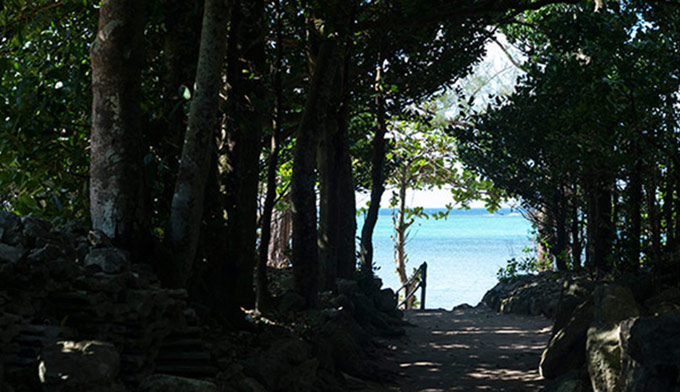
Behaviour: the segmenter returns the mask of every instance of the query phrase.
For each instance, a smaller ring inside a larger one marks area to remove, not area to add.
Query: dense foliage
[[[560,268],[586,268],[607,271],[612,269],[662,268],[677,264],[679,206],[677,156],[679,141],[677,109],[680,85],[676,30],[667,28],[669,21],[678,19],[678,6],[648,6],[641,9],[629,3],[613,4],[597,13],[579,6],[555,6],[524,16],[506,27],[505,32],[527,55],[526,73],[514,94],[473,119],[475,127],[455,131],[461,142],[462,155],[469,166],[476,168],[500,187],[521,198],[523,203],[535,211],[540,235],[547,243]],[[583,250],[586,256],[585,265],[581,262]]]

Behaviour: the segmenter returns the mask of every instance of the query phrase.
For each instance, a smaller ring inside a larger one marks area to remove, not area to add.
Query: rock
[[[321,327],[317,337],[315,346],[316,350],[314,357],[319,359],[322,367],[338,369],[356,377],[369,376],[370,370],[365,366],[365,354],[361,346],[355,337],[351,325],[345,325],[338,322],[327,322]]]
[[[553,380],[544,388],[542,392],[592,392],[590,385],[590,381],[586,372],[581,370],[572,370]]]
[[[127,252],[118,248],[97,248],[91,250],[86,257],[84,265],[89,266],[93,265],[99,267],[102,272],[109,274],[117,274],[128,270],[130,265],[129,256]]]
[[[306,303],[306,299],[299,294],[293,291],[288,291],[283,294],[281,298],[278,306],[279,312],[283,313],[296,312],[304,310]]]
[[[25,253],[25,251],[21,245],[17,246],[13,246],[5,244],[0,243],[0,263],[4,262],[5,263],[10,263],[15,264],[21,260]]]
[[[558,330],[554,331],[547,348],[543,352],[539,367],[540,373],[544,378],[553,379],[570,370],[581,368],[585,363],[585,350],[587,335],[587,331],[593,319],[593,306],[591,301],[587,301],[576,308],[569,320],[564,327]]]
[[[394,292],[391,288],[387,288],[381,290],[375,298],[374,296],[374,302],[377,309],[384,312],[388,312],[394,309],[396,309],[397,305],[397,298]]]
[[[298,392],[313,391],[315,382],[316,382],[319,365],[319,361],[316,359],[309,359],[296,366],[283,376],[279,384],[274,389],[293,392]]]
[[[463,303],[456,306],[454,306],[452,310],[465,310],[472,309],[474,308],[470,305],[466,303]]]
[[[588,330],[587,335],[586,353],[587,363],[587,368],[594,392],[616,392],[620,391],[621,358],[621,350],[618,326],[612,328],[607,322],[599,321],[593,324]]]
[[[651,315],[676,314],[680,314],[680,288],[676,287],[668,287],[663,289],[657,294],[648,299],[643,303]]]
[[[209,381],[166,375],[157,374],[146,377],[139,386],[138,391],[141,392],[164,392],[168,391],[179,392],[217,392],[217,387],[215,383]]]
[[[236,391],[241,392],[267,392],[267,389],[255,379],[250,377],[239,380]]]
[[[620,390],[621,359],[621,351],[619,335],[619,323],[626,319],[639,316],[639,310],[631,290],[627,287],[610,283],[597,286],[593,294],[594,309],[593,314],[594,322],[587,331],[586,354],[586,363],[593,390],[597,392],[616,392]]]
[[[48,243],[40,248],[34,249],[29,252],[27,259],[30,262],[45,262],[52,261],[56,259],[64,254],[61,248],[56,245]]]
[[[358,291],[359,286],[357,281],[348,279],[336,279],[336,283],[339,295],[344,295],[350,298]]]
[[[645,317],[627,320],[622,323],[620,329],[620,336],[622,351],[622,365],[621,390],[625,391],[664,392],[680,392],[680,339],[680,315],[663,315],[654,317]]]
[[[39,359],[39,379],[48,391],[113,391],[120,390],[120,386],[116,382],[120,364],[119,355],[114,346],[109,343],[98,341],[64,341],[44,348]]]
[[[19,217],[15,214],[10,212],[4,211],[0,211],[0,241],[10,245],[17,245],[23,242],[23,236],[21,230],[21,221]]]
[[[576,308],[591,298],[595,286],[594,282],[584,278],[574,276],[566,279],[563,283],[560,295],[560,299],[558,305],[555,315],[555,319],[554,330],[560,330],[567,324]]]
[[[339,295],[331,299],[330,302],[331,306],[339,310],[346,311],[354,315],[355,309],[354,303],[345,295]]]
[[[297,338],[292,338],[281,341],[276,341],[267,351],[258,354],[244,361],[244,370],[246,374],[255,378],[264,384],[268,389],[275,390],[279,389],[286,390],[291,390],[283,387],[284,381],[289,383],[288,387],[292,387],[296,379],[299,381],[299,375],[293,374],[298,367],[310,357],[311,353],[311,348],[309,344]],[[307,370],[303,368],[299,370]]]
[[[630,289],[624,286],[613,284],[604,284],[596,287],[593,296],[593,301],[595,305],[594,319],[600,321],[607,323],[611,328],[626,319],[639,316],[640,312],[637,304]]]
[[[46,221],[30,217],[23,218],[23,234],[27,239],[30,246],[36,246],[40,247],[44,245],[50,236],[50,232],[52,228],[50,223]]]
[[[571,275],[549,272],[536,275],[524,275],[500,282],[485,294],[480,304],[488,307],[498,312],[532,315],[544,315],[548,317],[554,317],[560,299],[560,281],[566,279]]]
[[[109,248],[114,246],[111,241],[108,237],[103,231],[99,230],[90,230],[87,235],[87,239],[89,243],[92,248]]]

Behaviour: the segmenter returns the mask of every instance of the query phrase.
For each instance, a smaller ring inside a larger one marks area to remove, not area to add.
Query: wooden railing
[[[403,289],[404,293],[404,298],[398,305],[399,308],[406,305],[411,297],[413,297],[419,288],[421,289],[420,310],[425,309],[426,290],[427,280],[427,263],[423,262],[410,279],[396,291],[397,298],[399,298],[399,294]],[[414,285],[415,279],[418,282]]]

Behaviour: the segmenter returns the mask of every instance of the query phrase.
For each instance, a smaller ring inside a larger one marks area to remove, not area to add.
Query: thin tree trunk
[[[673,202],[675,191],[675,183],[671,174],[673,169],[669,162],[668,170],[666,174],[663,205],[662,209],[665,229],[665,236],[666,240],[665,249],[667,253],[673,253],[676,247],[675,242],[675,234],[673,228]]]
[[[568,240],[567,229],[566,199],[563,185],[559,185],[556,194],[554,203],[555,209],[554,213],[555,219],[554,223],[556,236],[554,249],[553,252],[555,259],[556,266],[559,271],[567,271],[567,257],[566,253]]]
[[[399,190],[399,205],[397,213],[396,221],[394,226],[396,235],[395,244],[395,262],[398,275],[403,286],[408,282],[408,275],[406,271],[406,256],[405,247],[408,229],[413,224],[414,220],[412,219],[407,222],[405,217],[406,213],[406,194],[409,183],[407,174],[408,168],[404,167],[400,173]],[[413,297],[406,302],[406,309],[412,309],[415,299]],[[406,289],[411,290],[412,286]],[[409,291],[406,292],[407,296]]]
[[[641,214],[642,196],[642,161],[639,155],[639,147],[635,145],[632,156],[635,162],[630,172],[629,181],[627,188],[628,198],[628,247],[629,251],[628,260],[631,268],[636,271],[639,267],[641,250],[642,220]]]
[[[380,84],[382,72],[382,63],[381,56],[378,56],[378,65],[376,69],[376,80],[374,89],[376,94],[375,102],[376,106],[377,126],[372,143],[373,151],[371,162],[371,191],[369,208],[362,229],[360,245],[361,265],[361,271],[364,276],[372,276],[373,272],[373,249],[372,238],[375,226],[379,216],[380,202],[385,189],[384,182],[385,141],[385,137],[387,130],[387,125],[385,109],[385,100],[380,88]]]
[[[140,86],[143,19],[140,3],[131,0],[102,3],[100,10],[98,34],[91,48],[93,100],[92,113],[90,180],[90,209],[93,228],[103,231],[117,245],[130,250],[135,257],[144,247],[144,242],[148,237],[148,216],[146,204],[144,173],[142,161],[143,148],[140,126]]]
[[[195,93],[191,103],[189,118],[176,185],[171,207],[171,215],[166,239],[173,253],[173,262],[168,268],[165,284],[180,288],[185,285],[192,272],[192,268],[196,254],[199,235],[201,218],[203,214],[203,204],[212,148],[218,125],[217,119],[221,73],[224,57],[226,42],[227,11],[224,0],[206,0],[204,8],[199,55],[196,76]]]
[[[319,279],[319,262],[317,240],[317,222],[315,185],[316,181],[315,170],[316,163],[315,156],[318,140],[318,135],[323,134],[323,127],[326,123],[330,95],[336,70],[336,44],[331,38],[327,38],[321,43],[302,119],[298,128],[294,154],[291,195],[292,199],[293,223],[293,270],[295,290],[304,297],[309,307],[315,307],[318,301]]]
[[[571,245],[572,253],[572,263],[575,270],[582,268],[581,262],[581,258],[582,250],[580,220],[579,215],[578,208],[575,204],[572,211],[571,228],[571,233],[572,241]]]
[[[658,205],[656,197],[657,188],[658,184],[656,168],[652,168],[650,179],[646,187],[646,195],[648,218],[648,222],[650,233],[650,247],[651,251],[650,254],[653,265],[658,265],[661,257],[661,238],[660,217]]]

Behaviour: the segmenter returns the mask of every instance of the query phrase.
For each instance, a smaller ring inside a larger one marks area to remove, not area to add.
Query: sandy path
[[[434,310],[406,312],[405,320],[415,325],[407,327],[407,337],[396,343],[388,358],[400,366],[399,386],[390,390],[406,392],[427,391],[539,391],[543,383],[537,371],[541,353],[549,338],[552,323],[547,318],[497,314],[486,309],[467,309],[454,311]]]

